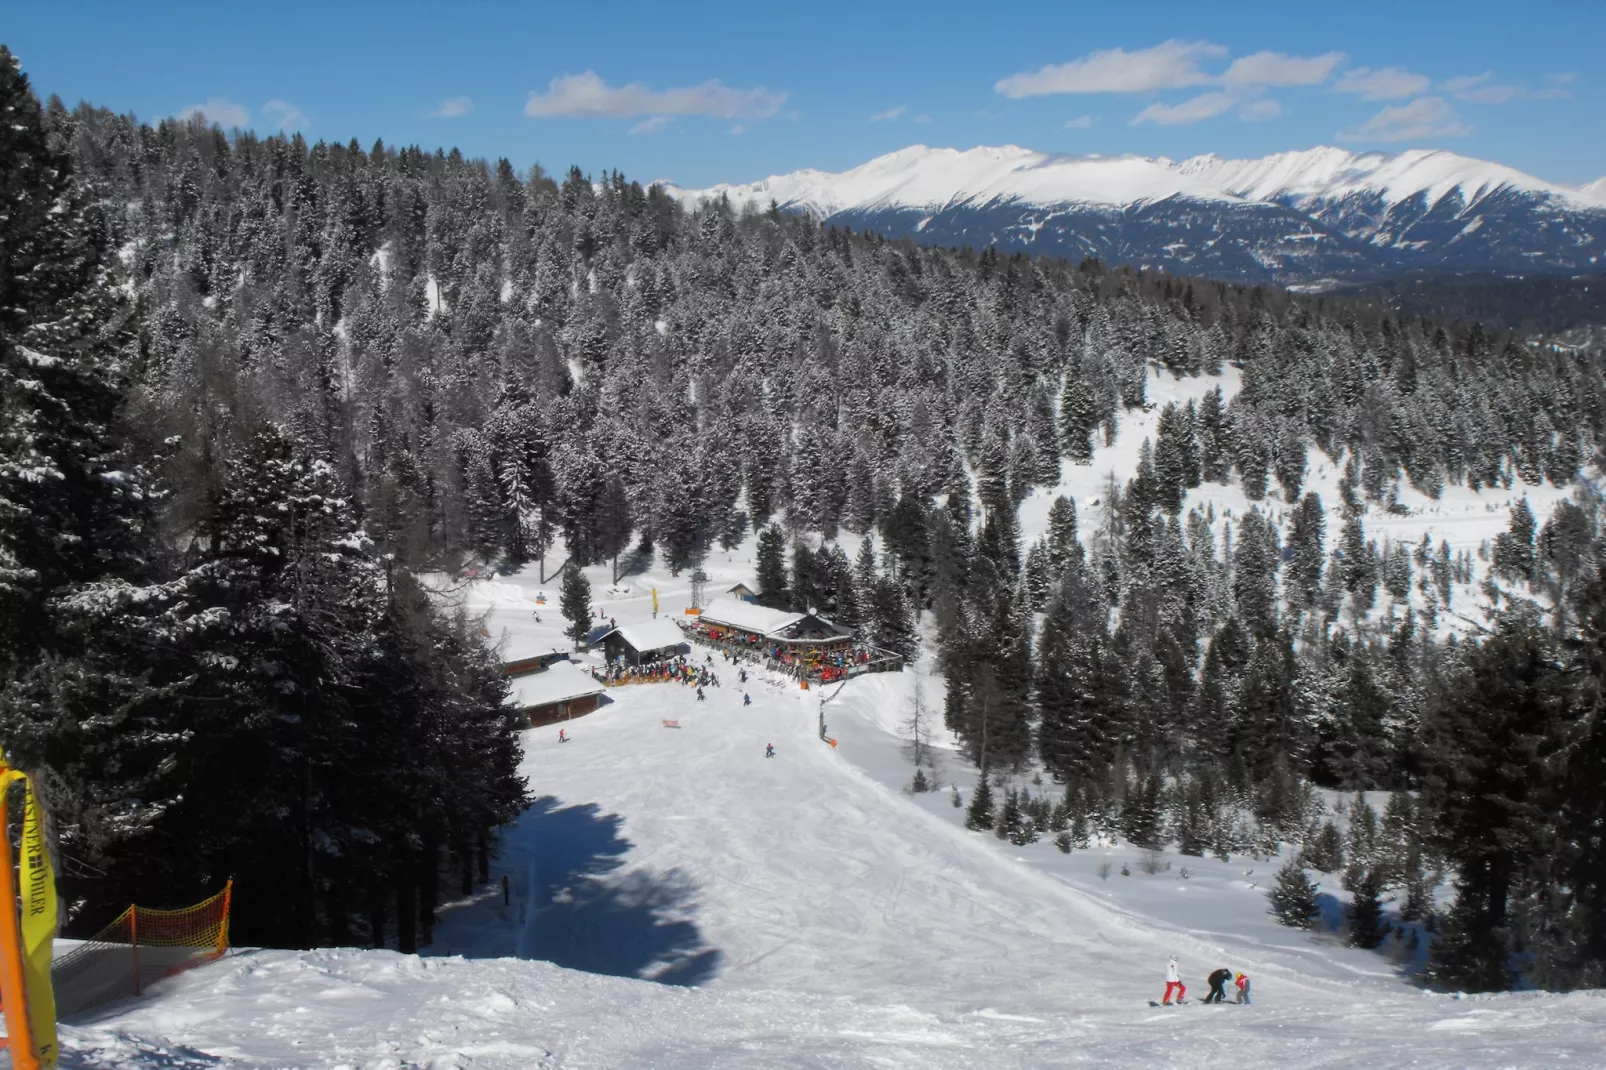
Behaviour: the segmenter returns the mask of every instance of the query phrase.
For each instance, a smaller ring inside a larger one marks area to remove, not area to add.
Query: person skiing
[[[1235,975],[1234,983],[1237,990],[1237,1002],[1242,1005],[1250,1005],[1250,979],[1244,973],[1240,972]]]
[[[1168,962],[1166,970],[1166,986],[1162,1004],[1168,1006],[1172,1004],[1173,991],[1175,991],[1176,1003],[1184,1002],[1186,989],[1184,984],[1179,979],[1178,965],[1176,957],[1172,956]]]
[[[775,755],[775,751],[773,745],[767,743],[765,755],[766,758],[773,758]]]
[[[1232,977],[1232,972],[1224,967],[1212,972],[1208,977],[1209,991],[1204,999],[1204,1003],[1223,1003],[1225,998],[1224,986]]]
[[[750,695],[744,693],[744,697],[743,706],[751,706],[751,699]]]
[[[561,728],[560,729],[558,736],[560,744],[568,742],[565,729]]]
[[[696,691],[696,697],[698,701],[705,701],[705,696],[703,688],[700,684]]]

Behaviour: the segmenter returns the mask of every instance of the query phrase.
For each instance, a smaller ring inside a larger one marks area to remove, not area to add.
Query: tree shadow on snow
[[[521,958],[545,960],[567,968],[608,975],[641,978],[672,985],[693,986],[710,981],[721,960],[720,951],[707,947],[697,924],[690,917],[696,905],[696,886],[678,868],[656,873],[642,867],[624,871],[623,857],[633,845],[619,834],[623,819],[618,814],[605,814],[594,804],[562,806],[556,798],[542,797],[519,819],[534,849],[528,876],[528,907],[517,953]]]
[[[1397,909],[1390,909],[1386,900],[1382,918],[1388,933],[1377,947],[1370,949],[1373,953],[1388,960],[1403,978],[1420,984],[1427,961],[1431,937],[1421,922],[1402,922]],[[1318,911],[1312,934],[1315,939],[1337,945],[1346,943],[1349,917],[1347,904],[1332,893],[1318,892],[1316,899]]]

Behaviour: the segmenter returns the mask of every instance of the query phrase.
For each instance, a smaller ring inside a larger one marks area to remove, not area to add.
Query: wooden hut
[[[598,708],[605,686],[585,670],[571,662],[556,662],[545,670],[516,677],[513,681],[509,703],[518,709],[532,727],[547,725],[585,715]]]
[[[669,659],[684,652],[687,646],[686,638],[679,626],[669,619],[656,619],[616,627],[603,636],[601,641],[610,664],[621,660],[630,667]]]

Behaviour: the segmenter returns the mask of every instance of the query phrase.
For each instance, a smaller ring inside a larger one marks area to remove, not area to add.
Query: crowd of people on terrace
[[[736,631],[718,626],[697,622],[682,626],[690,639],[720,648],[727,658],[739,660],[745,655],[764,660],[768,668],[799,678],[817,679],[822,682],[830,682],[848,676],[855,666],[869,664],[879,653],[856,642],[850,645],[836,644],[827,648],[816,646],[802,647],[777,641],[768,637]]]
[[[713,671],[711,655],[704,664],[697,664],[689,657],[682,655],[669,659],[630,665],[622,656],[607,662],[603,668],[591,670],[593,677],[607,686],[619,686],[638,683],[674,683],[701,688],[707,686],[720,687],[719,679]]]

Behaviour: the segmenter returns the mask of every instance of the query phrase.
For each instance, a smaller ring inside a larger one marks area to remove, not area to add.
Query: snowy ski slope
[[[1263,911],[1271,865],[1171,859],[1197,871],[1187,882],[1174,870],[1144,876],[1131,847],[1061,855],[1047,842],[1020,848],[963,829],[945,791],[915,799],[896,790],[908,770],[880,722],[902,705],[916,674],[853,681],[825,709],[837,749],[815,739],[818,697],[769,680],[751,688],[756,705],[744,709],[732,678],[702,703],[678,684],[618,689],[612,704],[568,726],[574,742],[559,745],[554,728],[527,733],[525,769],[541,802],[510,831],[500,870],[510,876],[512,904],[493,891],[447,909],[428,958],[355,950],[245,952],[165,983],[149,998],[67,1031],[79,1066],[565,1067],[915,1067],[1162,1066],[1311,1067],[1600,1065],[1606,1002],[1595,995],[1461,1000],[1416,992],[1377,954],[1336,948],[1275,925]],[[1193,996],[1216,965],[1245,970],[1255,979],[1255,1006],[1154,1008],[1167,954],[1178,953]],[[1098,879],[1094,867],[1105,858],[1132,863],[1132,876]],[[944,772],[967,788],[974,775],[950,756]]]
[[[526,732],[524,769],[538,803],[508,831],[493,877],[508,876],[512,900],[504,907],[498,884],[447,908],[424,957],[365,950],[246,951],[156,986],[147,997],[65,1026],[66,1067],[882,1067],[1197,1066],[1229,1062],[1235,1067],[1521,1067],[1605,1065],[1606,1000],[1596,993],[1459,999],[1422,993],[1399,978],[1394,961],[1275,925],[1264,900],[1276,861],[1164,858],[1160,872],[1144,874],[1139,851],[1123,844],[1062,855],[1047,841],[1021,848],[962,829],[950,785],[967,801],[976,772],[949,749],[939,760],[941,791],[916,797],[901,791],[912,772],[898,737],[918,679],[927,705],[940,711],[943,682],[919,670],[853,680],[823,708],[836,749],[816,739],[822,694],[779,679],[755,679],[746,709],[732,669],[714,658],[724,682],[702,703],[676,684],[617,688],[601,711],[567,725],[574,742],[559,745],[555,727]],[[488,634],[520,654],[563,645],[556,581],[541,585],[533,567],[513,576],[441,582],[444,594],[484,620]],[[1542,518],[1562,491],[1521,487],[1482,495],[1452,490],[1438,503],[1406,491],[1409,516],[1367,518],[1371,534],[1416,541],[1424,531],[1470,550],[1504,528],[1506,506],[1525,491]],[[1096,500],[1109,473],[1127,479],[1159,409],[1123,416],[1121,436],[1058,488],[1077,497],[1085,539],[1098,523]],[[649,619],[654,585],[665,617],[681,615],[690,587],[655,564],[610,591],[607,567],[590,568],[595,604],[624,624]],[[1217,965],[1254,977],[1255,1006],[1151,1009],[1173,952],[1194,997]],[[753,541],[709,557],[709,597],[753,576]],[[1191,491],[1189,505],[1210,502],[1222,523],[1248,506],[1236,485]],[[1150,401],[1201,396],[1215,380],[1154,378]],[[1040,535],[1052,494],[1040,491],[1021,510],[1026,540]],[[1335,506],[1337,471],[1313,452],[1310,485]],[[1457,589],[1457,610],[1472,610],[1471,586]]]

